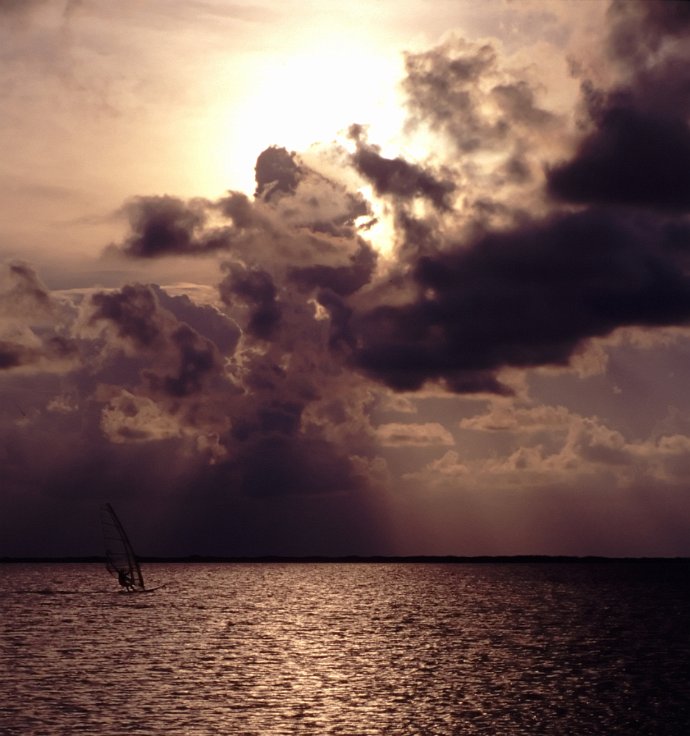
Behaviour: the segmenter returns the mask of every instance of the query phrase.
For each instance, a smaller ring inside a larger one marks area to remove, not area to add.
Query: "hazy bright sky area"
[[[228,1],[206,0],[0,0],[0,556],[102,554],[98,508],[109,500],[126,523],[140,553],[154,555],[456,554],[690,555],[690,3],[529,0]]]

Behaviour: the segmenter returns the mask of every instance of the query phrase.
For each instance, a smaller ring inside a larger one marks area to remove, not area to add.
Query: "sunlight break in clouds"
[[[218,138],[212,141],[215,156],[235,166],[239,153],[244,152],[242,174],[246,191],[253,188],[252,165],[257,153],[277,142],[291,150],[306,151],[314,144],[327,144],[342,137],[353,122],[366,122],[379,141],[392,141],[399,137],[403,116],[397,84],[402,67],[400,59],[384,54],[375,45],[376,39],[357,38],[347,34],[338,34],[327,28],[323,34],[316,28],[311,30],[319,39],[317,44],[311,39],[296,43],[294,48],[262,55],[253,72],[253,87],[218,120],[222,126]]]

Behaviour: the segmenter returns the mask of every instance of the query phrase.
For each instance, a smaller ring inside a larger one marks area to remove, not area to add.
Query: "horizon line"
[[[212,555],[192,554],[190,555],[158,556],[145,555],[137,556],[139,562],[146,564],[207,563],[357,563],[449,563],[513,563],[564,562],[568,563],[599,562],[690,562],[690,556],[619,556],[597,555],[558,555],[536,554],[494,555],[278,555]],[[57,556],[41,555],[39,556],[0,556],[0,564],[9,563],[104,563],[106,558],[101,555],[63,555]]]

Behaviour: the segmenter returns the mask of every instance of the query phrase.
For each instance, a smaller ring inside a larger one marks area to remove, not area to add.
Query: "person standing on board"
[[[123,570],[118,570],[118,582],[125,590],[129,591],[133,590],[133,585],[131,577],[129,573]]]

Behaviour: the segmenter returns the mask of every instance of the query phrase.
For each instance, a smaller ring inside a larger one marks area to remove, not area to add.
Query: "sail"
[[[115,512],[110,504],[104,504],[101,515],[101,520],[106,550],[106,566],[109,572],[117,577],[123,587],[135,590],[145,590],[143,576],[139,564],[131,544],[123,527]]]

